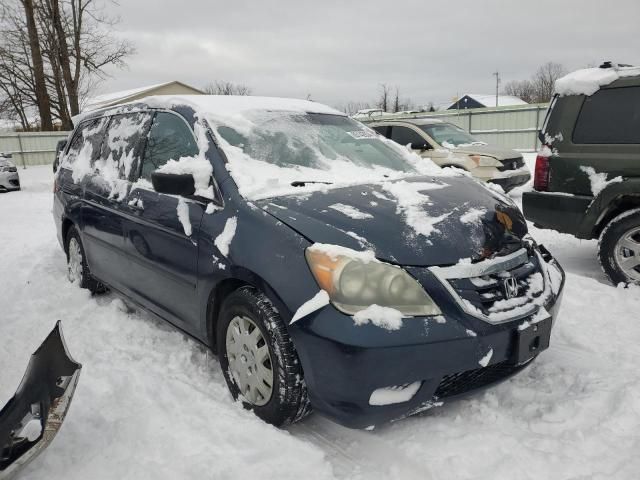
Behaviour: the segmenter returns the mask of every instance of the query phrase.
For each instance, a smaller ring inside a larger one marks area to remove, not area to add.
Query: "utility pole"
[[[500,78],[499,71],[497,71],[492,74],[492,75],[496,77],[496,105],[494,106],[498,107],[499,86],[500,82]]]

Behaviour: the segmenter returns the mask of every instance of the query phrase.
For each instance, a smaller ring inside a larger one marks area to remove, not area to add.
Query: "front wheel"
[[[234,291],[225,300],[221,308],[217,323],[217,347],[224,376],[228,386],[234,398],[240,398],[246,408],[253,410],[256,415],[265,421],[276,426],[280,426],[296,422],[310,412],[310,406],[303,374],[297,354],[280,315],[265,295],[253,288],[246,286]]]
[[[600,237],[598,254],[601,265],[604,271],[614,284],[623,283],[633,283],[640,284],[640,208],[623,213],[612,220],[605,228]]]

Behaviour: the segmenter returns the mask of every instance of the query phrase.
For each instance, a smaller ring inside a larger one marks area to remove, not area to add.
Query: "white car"
[[[20,190],[20,182],[17,168],[11,160],[11,155],[4,154],[0,153],[0,192],[5,192],[15,190]]]

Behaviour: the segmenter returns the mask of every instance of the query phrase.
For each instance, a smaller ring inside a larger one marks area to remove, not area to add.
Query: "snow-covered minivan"
[[[273,98],[220,96],[164,96],[90,113],[77,120],[56,175],[53,213],[60,243],[67,255],[69,280],[96,293],[108,287],[216,350],[230,391],[261,418],[278,426],[303,418],[311,408],[349,427],[364,428],[424,410],[455,396],[497,382],[525,368],[547,347],[564,282],[564,273],[552,256],[528,235],[526,223],[513,201],[452,169],[441,169],[335,110],[314,102]]]

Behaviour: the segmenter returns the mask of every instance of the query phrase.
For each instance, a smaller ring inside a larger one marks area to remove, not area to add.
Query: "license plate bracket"
[[[525,363],[549,347],[552,324],[552,319],[550,315],[549,317],[542,319],[530,324],[524,328],[519,328],[516,332],[516,336],[515,347],[513,357],[513,362],[517,364]]]

